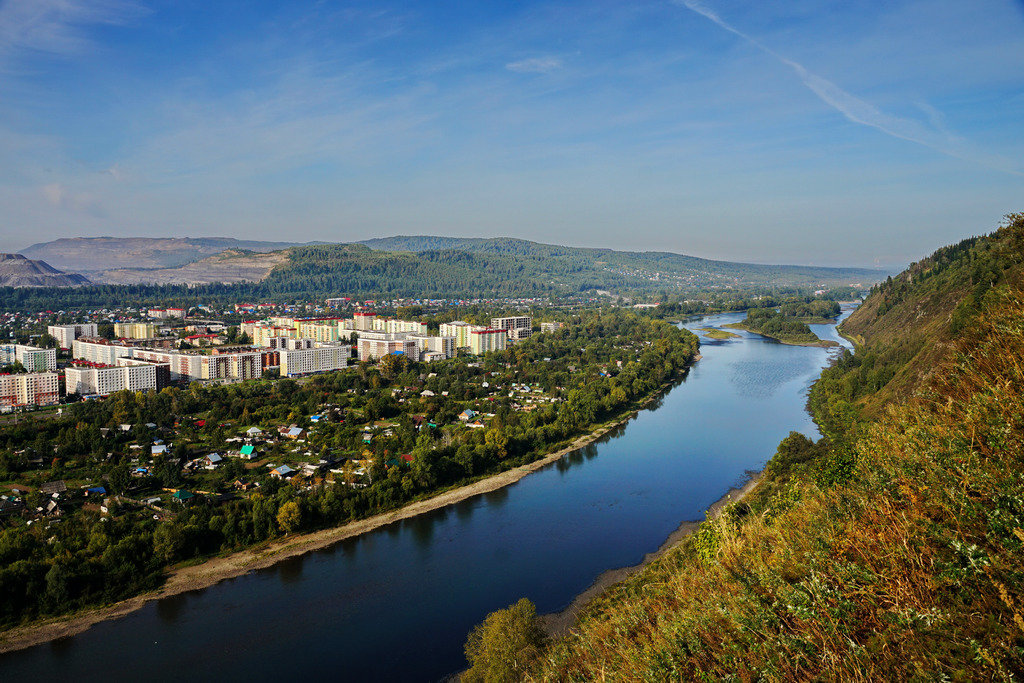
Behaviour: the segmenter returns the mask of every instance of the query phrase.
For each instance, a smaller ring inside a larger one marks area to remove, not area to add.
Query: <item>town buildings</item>
[[[131,322],[133,323],[114,323],[114,335],[119,338],[136,339],[149,339],[157,336],[157,329],[155,324],[151,323]]]
[[[306,348],[285,349],[279,350],[280,368],[280,375],[289,377],[338,370],[347,366],[353,349],[348,344],[326,343],[317,342]]]
[[[450,323],[444,323],[440,325],[440,335],[443,337],[449,336],[455,338],[455,345],[458,349],[470,347],[470,334],[475,331],[481,331],[487,328],[462,321],[455,321]]]
[[[144,362],[126,358],[118,358],[118,366],[96,367],[70,367],[65,371],[66,393],[71,394],[105,396],[123,390],[135,391],[158,390],[165,385],[169,374],[167,366]]]
[[[81,324],[61,325],[52,325],[47,327],[48,333],[56,339],[60,348],[65,349],[71,349],[73,340],[85,336],[94,337],[98,335],[97,326],[95,323],[79,323]]]
[[[503,329],[483,329],[471,331],[469,335],[470,341],[469,347],[472,354],[481,355],[485,353],[504,350],[507,346],[508,336],[507,331]]]
[[[9,365],[17,361],[29,372],[44,372],[56,370],[56,349],[45,349],[19,344],[1,344],[0,349],[0,365]]]
[[[492,318],[490,326],[491,329],[506,329],[509,340],[513,342],[528,338],[532,333],[532,318],[527,316],[512,316],[510,317],[504,317]]]
[[[59,398],[59,389],[58,376],[56,372],[44,372],[40,373],[24,373],[5,375],[0,375],[0,410],[5,412],[17,407],[55,404]]]

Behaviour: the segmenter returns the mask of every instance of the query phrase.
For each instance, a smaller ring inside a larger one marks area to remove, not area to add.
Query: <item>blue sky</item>
[[[227,2],[116,0],[0,0],[0,251],[69,235],[224,235],[255,239],[348,241],[392,234],[505,235],[556,243],[641,250],[666,250],[716,258],[769,262],[900,266],[947,242],[994,229],[1006,212],[1024,210],[1024,3],[994,0],[909,2],[680,0],[676,2]]]

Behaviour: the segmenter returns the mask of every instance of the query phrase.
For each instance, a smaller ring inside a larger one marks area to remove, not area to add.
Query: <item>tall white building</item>
[[[315,343],[312,347],[279,350],[280,363],[280,375],[285,376],[296,376],[338,370],[347,366],[352,352],[351,346],[344,344]],[[293,341],[306,341],[304,340],[289,340]]]
[[[456,353],[455,337],[449,336],[430,336],[423,334],[410,334],[408,338],[416,342],[419,347],[422,357],[425,352],[431,352],[431,360],[436,360],[453,358]]]
[[[404,355],[413,361],[419,361],[419,345],[405,333],[366,332],[361,334],[358,343],[358,354],[360,360],[370,360],[379,359],[389,354],[396,353]]]
[[[49,334],[55,338],[62,349],[70,349],[74,340],[80,337],[87,336],[94,337],[98,335],[98,329],[96,323],[80,323],[82,324],[62,325],[52,325],[47,328]]]
[[[532,318],[528,316],[512,316],[506,317],[492,318],[490,328],[493,329],[503,329],[507,331],[508,338],[512,341],[518,341],[530,337],[532,333]]]
[[[507,347],[508,336],[507,331],[503,329],[485,329],[481,330],[476,330],[470,333],[470,352],[476,355],[481,355],[490,352],[503,350]]]
[[[13,408],[34,405],[48,405],[56,403],[59,399],[59,392],[58,375],[54,372],[0,375],[0,410],[7,411]]]
[[[122,390],[143,391],[157,388],[157,365],[148,363],[128,363],[120,367],[84,368],[67,368],[65,375],[67,394],[76,393],[80,395],[96,395],[105,396]]]
[[[471,324],[464,321],[455,321],[450,323],[444,323],[440,325],[440,336],[445,337],[455,337],[455,348],[470,348],[470,335],[472,332],[485,330],[485,327]]]
[[[100,365],[115,365],[118,358],[132,358],[136,349],[131,347],[103,341],[92,341],[77,339],[72,342],[72,358],[83,360]]]
[[[56,370],[56,349],[45,349],[19,344],[5,344],[0,346],[0,365],[8,365],[18,361],[30,372],[41,373]]]

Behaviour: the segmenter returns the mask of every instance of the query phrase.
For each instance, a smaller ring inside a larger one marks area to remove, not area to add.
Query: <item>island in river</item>
[[[724,325],[726,327],[748,331],[773,339],[784,344],[803,346],[830,347],[839,346],[835,341],[820,339],[810,328],[808,324],[795,317],[773,308],[759,308],[749,310],[745,319],[741,321]]]

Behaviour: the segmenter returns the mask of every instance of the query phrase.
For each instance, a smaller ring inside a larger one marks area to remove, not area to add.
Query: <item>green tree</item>
[[[465,646],[465,653],[471,668],[460,679],[465,682],[482,681],[490,682],[519,681],[523,673],[537,657],[544,643],[544,634],[537,617],[535,605],[529,599],[523,598],[512,606],[492,613],[470,633]]]
[[[299,528],[302,521],[302,511],[299,505],[296,501],[288,501],[279,508],[277,515],[277,520],[281,530],[287,534]]]

